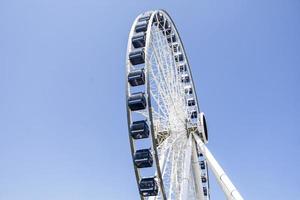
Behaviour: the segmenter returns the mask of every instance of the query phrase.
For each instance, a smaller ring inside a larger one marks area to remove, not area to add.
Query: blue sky
[[[220,1],[212,0],[190,1],[143,1],[52,0],[29,0],[25,1],[11,0],[1,0],[0,5],[0,200],[117,200],[122,199],[139,200],[129,150],[125,108],[124,76],[125,68],[125,57],[128,33],[135,16],[143,11],[162,8],[167,10],[175,21],[185,46],[191,66],[201,108],[206,114],[208,120],[210,141],[208,146],[245,198],[251,200],[295,199],[300,196],[299,184],[300,174],[300,139],[298,126],[300,122],[299,90],[300,80],[300,2],[295,0],[236,0]],[[211,175],[212,189],[212,199],[224,199],[223,195]]]

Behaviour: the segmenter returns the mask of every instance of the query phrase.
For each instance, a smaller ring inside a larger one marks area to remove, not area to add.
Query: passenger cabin
[[[193,119],[197,118],[197,111],[192,111],[191,114],[191,119]]]
[[[137,22],[137,23],[135,27],[135,32],[137,33],[142,32],[146,32],[147,31],[148,21],[141,21]]]
[[[145,74],[143,69],[138,69],[140,70],[135,70],[129,73],[128,76],[128,82],[129,82],[131,86],[137,86],[145,84]]]
[[[168,43],[172,43],[177,41],[176,35],[174,34],[173,34],[168,37],[167,38]]]
[[[142,150],[137,150],[135,153],[134,157],[134,161],[137,168],[143,168],[152,167],[153,163],[153,158],[150,150],[148,149],[140,149]]]
[[[148,138],[149,136],[149,128],[147,124],[146,120],[143,120],[139,121],[135,121],[131,124],[130,129],[131,136],[135,139],[139,139]]]
[[[175,61],[178,62],[182,62],[184,59],[184,57],[182,53],[181,53],[177,55],[175,55]]]
[[[181,49],[178,43],[177,43],[173,45],[173,51],[176,53],[181,51]]]
[[[140,93],[135,93],[131,95],[128,99],[128,107],[132,110],[130,111],[135,111],[145,109],[146,107],[146,100],[145,96],[143,92],[138,92]]]
[[[207,196],[208,192],[206,187],[203,187],[203,190],[204,196]]]
[[[187,71],[187,67],[186,64],[185,64],[178,66],[178,71],[179,73],[186,72]]]
[[[158,186],[156,181],[154,177],[149,177],[151,178],[142,178],[139,184],[139,190],[141,195],[145,197],[150,196],[156,196],[158,193]]]
[[[188,74],[183,74],[181,77],[181,82],[184,83],[189,83],[190,82],[190,78]]]
[[[145,61],[145,57],[144,50],[143,48],[139,48],[137,49],[136,49],[129,53],[129,59],[132,65],[134,65],[143,64]]]
[[[187,86],[184,88],[185,92],[185,94],[193,94],[192,86],[188,85],[190,86]]]
[[[187,102],[188,106],[195,106],[195,99],[193,98],[189,98],[191,99],[187,99]]]
[[[200,164],[201,169],[205,169],[205,162],[203,161],[201,161]]]
[[[132,45],[136,48],[146,47],[145,46],[146,36],[145,32],[140,32],[135,34],[134,34],[132,38]]]
[[[149,21],[150,17],[151,17],[151,13],[147,13],[143,15],[138,19],[139,22],[144,21]]]

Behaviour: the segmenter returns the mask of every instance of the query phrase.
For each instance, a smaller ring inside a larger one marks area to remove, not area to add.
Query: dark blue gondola
[[[143,48],[139,48],[137,49],[136,49],[129,53],[129,59],[132,65],[134,65],[143,64],[145,61],[145,57],[144,50]]]
[[[177,40],[175,34],[172,35],[167,38],[168,43],[176,42]]]
[[[142,15],[138,20],[139,22],[144,21],[148,21],[150,19],[151,15],[151,13],[149,13]]]
[[[141,32],[146,32],[147,31],[148,21],[140,21],[138,22],[137,23],[135,29],[135,31],[136,33]]]
[[[193,119],[197,118],[197,111],[192,111],[191,114],[191,119]]]
[[[207,196],[208,192],[206,187],[203,187],[203,190],[204,196]]]
[[[178,71],[182,73],[182,72],[186,72],[187,70],[187,68],[185,64],[182,65],[181,65],[178,67]]]
[[[189,83],[190,82],[190,78],[188,74],[184,74],[183,76],[182,74],[181,81],[183,83]]]
[[[201,169],[205,169],[205,165],[204,161],[201,161],[200,164]]]
[[[146,121],[144,120],[140,120],[142,121],[135,121],[131,124],[130,129],[131,136],[135,139],[139,139],[148,138],[149,136],[149,128]]]
[[[175,61],[178,62],[182,62],[184,59],[184,57],[182,53],[179,54],[175,56]]]
[[[195,106],[195,100],[192,98],[187,100],[188,106]]]
[[[131,110],[131,111],[135,111],[145,109],[146,107],[146,99],[144,93],[140,92],[139,93],[135,93],[131,95],[128,99],[128,105]]]
[[[135,70],[129,73],[128,76],[128,82],[129,82],[131,86],[137,86],[145,84],[145,74],[143,69],[138,69],[140,70]]]
[[[145,32],[138,32],[140,33],[135,33],[137,34],[133,35],[132,39],[132,43],[135,48],[140,48],[145,46],[146,36]]]
[[[137,168],[143,168],[152,167],[153,163],[153,158],[150,150],[148,149],[140,149],[142,150],[137,150],[135,153],[134,158],[135,166],[136,164]]]
[[[193,94],[193,91],[191,86],[186,86],[185,89],[185,94]]]
[[[154,177],[149,177],[151,178],[142,178],[139,184],[139,190],[141,195],[145,197],[150,196],[157,196],[158,192],[158,186],[156,181]]]

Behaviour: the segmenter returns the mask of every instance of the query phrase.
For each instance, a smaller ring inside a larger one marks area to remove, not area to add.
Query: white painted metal
[[[181,183],[181,188],[180,199],[183,200],[188,200],[188,187],[190,175],[191,162],[192,150],[192,136],[189,136],[188,141],[187,139],[187,144],[185,148],[185,150],[184,157],[185,155],[184,162],[183,177]]]
[[[196,193],[199,198],[199,200],[203,200],[205,199],[204,195],[203,190],[202,191],[203,185],[201,179],[201,172],[199,168],[199,161],[196,149],[196,144],[195,146],[194,138],[191,136],[193,139],[192,146],[193,144],[192,151],[193,149],[192,156],[192,164],[194,176],[195,190]]]
[[[233,184],[232,183],[224,171],[214,157],[209,150],[202,141],[197,134],[193,134],[195,141],[196,141],[201,152],[205,157],[207,159],[208,165],[214,174],[217,179],[218,182],[225,194],[228,200],[243,200],[242,196],[240,194]]]
[[[150,128],[151,137],[146,145],[151,145],[152,152],[155,162],[153,176],[155,175],[159,188],[159,194],[154,197],[144,197],[140,194],[141,200],[209,200],[209,186],[208,182],[202,183],[201,179],[202,175],[208,179],[207,166],[204,170],[199,167],[199,159],[195,139],[200,139],[197,135],[193,137],[193,131],[198,131],[201,135],[201,129],[204,122],[198,119],[201,117],[200,110],[189,64],[183,45],[174,23],[168,14],[162,10],[145,12],[144,14],[151,13],[146,34],[146,43],[144,48],[145,56],[145,62],[143,66],[146,78],[146,82],[144,86],[139,86],[145,93],[147,101],[147,108],[141,111],[133,112],[127,106],[128,128],[135,119],[146,119]],[[141,67],[133,65],[128,60],[129,53],[134,50],[131,40],[135,32],[135,27],[142,14],[135,19],[130,32],[128,43],[126,66],[126,74]],[[134,152],[140,144],[130,137],[130,141],[132,157],[134,160]],[[143,176],[143,170],[138,168],[134,164],[137,184]],[[171,32],[178,40],[169,43],[165,31],[170,28]],[[138,90],[130,86],[126,80],[126,98]],[[163,16],[164,22],[161,28],[157,23],[159,15]],[[186,99],[195,99],[195,105],[189,107]],[[192,110],[199,114],[195,120],[191,116]],[[221,177],[221,182],[231,185],[227,181],[226,177]],[[182,81],[182,77],[189,77],[190,81],[186,83]],[[183,61],[175,61],[181,53]],[[184,72],[178,71],[179,67],[185,65],[186,69],[183,67]],[[207,188],[208,195],[204,195],[203,188]],[[187,87],[192,93],[184,92]],[[202,136],[205,143],[207,142],[207,138]],[[203,143],[202,148],[206,148],[203,142],[199,140]],[[174,49],[177,45],[181,48]],[[236,196],[235,191],[232,191],[234,196]],[[219,168],[216,172],[220,173]]]

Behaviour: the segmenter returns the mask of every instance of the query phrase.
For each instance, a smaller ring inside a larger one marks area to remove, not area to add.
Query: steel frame
[[[130,134],[130,126],[136,118],[143,118],[147,120],[150,128],[150,137],[147,145],[151,146],[153,156],[155,161],[154,174],[159,186],[159,192],[158,196],[146,197],[140,194],[141,200],[171,199],[190,200],[194,199],[205,200],[210,200],[208,170],[206,166],[204,170],[199,167],[199,160],[207,161],[217,178],[220,177],[220,184],[227,197],[238,200],[242,199],[238,192],[225,175],[206,147],[207,139],[203,124],[203,113],[200,114],[200,110],[195,88],[190,67],[183,44],[173,21],[166,11],[162,10],[144,12],[136,18],[131,28],[129,36],[126,59],[126,104],[128,124],[128,131]],[[134,48],[131,43],[131,39],[135,33],[135,27],[141,17],[150,14],[146,34],[146,40],[144,49],[145,57],[144,69],[146,78],[145,84],[139,88],[145,93],[147,101],[147,107],[145,110],[134,112],[129,109],[128,104],[128,97],[137,90],[131,87],[127,80],[127,76],[130,71],[139,68],[128,61],[129,54]],[[139,145],[129,134],[129,138],[136,181],[138,185],[143,175],[143,170],[136,167],[134,163],[134,154]],[[184,89],[187,85],[192,88],[192,94],[185,94]],[[195,105],[188,106],[186,101],[192,98],[195,100]],[[194,111],[199,114],[194,120],[190,114]],[[182,65],[186,65],[182,69],[184,73],[178,72],[178,68]],[[169,42],[167,38],[172,38],[173,34],[177,40]],[[208,182],[203,183],[200,178],[204,176]],[[207,188],[207,195],[204,194],[203,186]],[[204,155],[200,160],[200,152]],[[163,17],[163,23],[159,20]],[[185,77],[189,78],[188,82]]]

